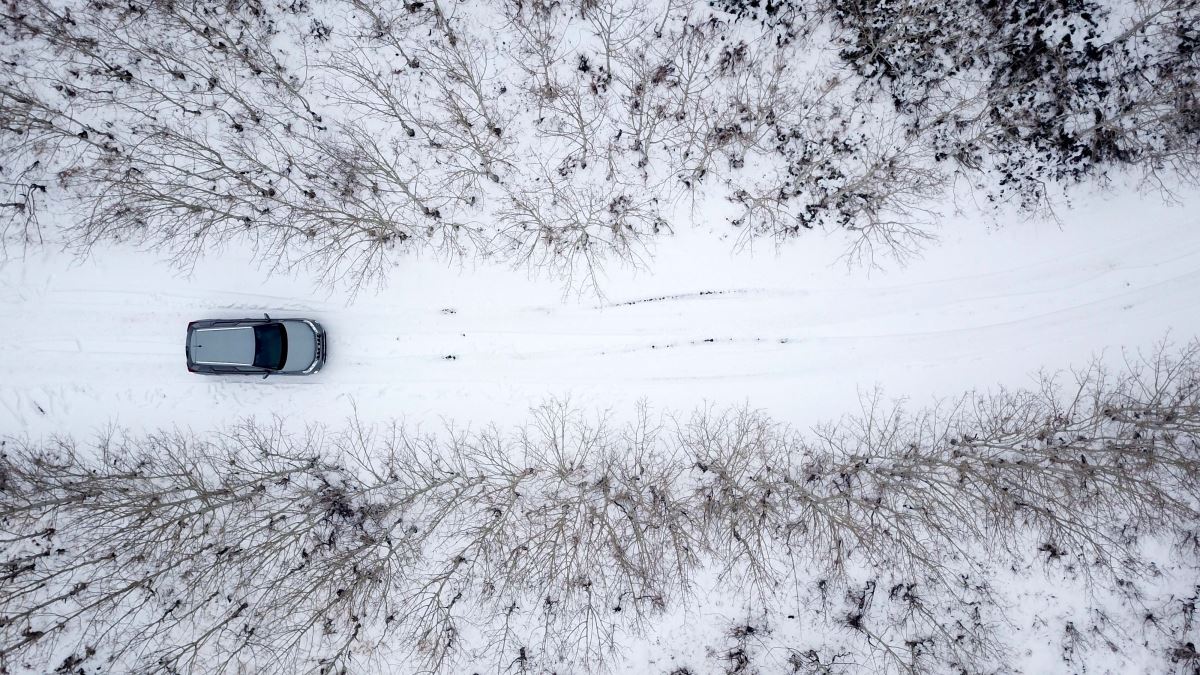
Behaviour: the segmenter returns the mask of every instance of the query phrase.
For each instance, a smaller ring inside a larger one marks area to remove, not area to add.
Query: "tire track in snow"
[[[84,270],[52,259],[0,266],[0,429],[93,428],[110,420],[154,425],[222,423],[247,414],[344,414],[344,401],[355,400],[367,417],[454,410],[482,420],[504,406],[520,408],[543,396],[582,391],[613,402],[645,396],[662,406],[686,407],[702,400],[751,400],[787,415],[803,392],[820,391],[803,403],[838,405],[859,386],[884,381],[898,393],[920,393],[921,387],[990,385],[1007,373],[1019,378],[1036,366],[1065,366],[1109,344],[1145,345],[1175,325],[1182,340],[1200,330],[1200,228],[1172,228],[1111,237],[1082,232],[1076,243],[1045,251],[1031,245],[1027,256],[966,261],[959,267],[862,279],[805,274],[764,276],[760,287],[666,270],[606,302],[558,303],[517,278],[493,288],[493,279],[457,276],[425,265],[376,296],[364,295],[352,305],[304,295],[305,285],[285,278],[258,285],[236,271],[216,279],[193,280],[169,274],[145,257]],[[183,366],[183,329],[189,319],[252,314],[312,314],[330,329],[331,359],[324,372],[310,378],[216,381],[187,374]],[[767,258],[759,262],[766,270],[791,264]]]

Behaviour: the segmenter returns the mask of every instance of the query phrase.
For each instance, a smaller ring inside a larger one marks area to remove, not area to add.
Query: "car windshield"
[[[272,323],[254,327],[255,341],[255,353],[253,361],[253,366],[273,370],[279,370],[286,361],[287,353],[287,339],[284,327],[278,323]]]

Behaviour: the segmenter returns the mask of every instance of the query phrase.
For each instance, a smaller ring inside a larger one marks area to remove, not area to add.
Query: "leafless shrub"
[[[658,611],[686,586],[698,554],[671,485],[682,469],[648,455],[658,430],[645,426],[615,437],[609,428],[588,426],[574,413],[547,407],[530,430],[506,443],[494,432],[434,439],[356,429],[332,438],[315,429],[299,437],[249,423],[207,442],[174,432],[136,440],[105,438],[89,458],[67,441],[8,447],[4,468],[3,520],[6,534],[3,655],[6,661],[86,654],[140,666],[194,671],[204,665],[220,672],[245,658],[264,667],[338,670],[365,641],[401,634],[430,668],[439,668],[457,650],[464,605],[520,608],[523,617],[535,617],[523,641],[557,658],[596,664],[612,650],[616,631]]]
[[[770,635],[770,627],[761,622],[747,621],[730,626],[726,632],[727,643],[713,655],[722,664],[723,670],[728,675],[756,672],[752,662],[764,638]]]
[[[851,265],[872,265],[889,258],[903,262],[912,257],[934,238],[931,229],[937,215],[930,206],[946,188],[947,176],[936,168],[919,144],[895,138],[902,131],[893,126],[867,135],[849,126],[847,120],[863,113],[828,107],[822,99],[801,100],[800,106],[810,108],[804,115],[779,114],[777,151],[785,161],[777,172],[744,188],[733,185],[730,200],[742,210],[731,223],[742,230],[742,241],[764,236],[781,242],[807,230],[842,230],[849,234],[850,243],[844,257]]]
[[[788,663],[794,673],[801,673],[805,675],[834,675],[835,673],[852,672],[851,667],[853,663],[845,660],[849,655],[843,651],[830,654],[823,653],[814,648],[804,650],[793,650],[788,659]]]
[[[610,183],[588,188],[575,187],[547,172],[536,183],[510,196],[509,205],[497,213],[500,226],[490,245],[513,260],[538,268],[546,268],[578,287],[601,292],[600,274],[607,259],[614,258],[635,263],[641,262],[646,254],[645,242],[651,236],[669,229],[653,199],[637,192],[627,192]]]

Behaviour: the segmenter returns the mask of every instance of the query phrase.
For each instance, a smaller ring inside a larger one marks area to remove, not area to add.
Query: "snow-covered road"
[[[154,255],[111,249],[82,264],[60,253],[34,253],[0,267],[0,431],[91,431],[110,424],[217,426],[240,416],[303,413],[303,419],[340,419],[356,409],[367,419],[393,417],[507,422],[548,396],[568,396],[585,406],[627,411],[642,397],[657,407],[686,410],[702,403],[749,403],[801,425],[853,408],[861,390],[879,384],[890,395],[907,395],[919,401],[977,386],[1022,385],[1038,367],[1064,368],[1106,349],[1107,358],[1121,358],[1120,348],[1147,349],[1168,331],[1179,342],[1200,334],[1200,218],[1151,198],[1125,197],[1062,213],[1063,228],[1040,222],[1015,223],[993,233],[972,222],[951,224],[942,242],[906,268],[871,272],[832,265],[836,243],[811,239],[785,251],[730,252],[731,244],[699,231],[661,244],[651,272],[614,271],[605,298],[568,296],[552,281],[492,266],[452,267],[421,259],[402,266],[382,292],[364,292],[350,302],[342,291],[315,293],[306,278],[264,278],[242,253],[230,252],[200,262],[189,277],[176,273]],[[191,319],[259,315],[316,317],[330,330],[330,358],[324,371],[313,377],[236,380],[191,375],[183,364],[183,330]]]

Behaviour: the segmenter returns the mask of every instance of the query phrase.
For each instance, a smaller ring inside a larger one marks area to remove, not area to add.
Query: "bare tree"
[[[556,663],[591,669],[601,666],[627,633],[645,630],[657,614],[692,596],[696,574],[711,569],[748,604],[765,609],[791,600],[785,588],[813,588],[827,617],[860,638],[860,656],[893,673],[955,668],[989,670],[1006,650],[993,628],[1004,616],[987,578],[997,560],[1063,562],[1094,589],[1126,589],[1154,567],[1142,540],[1164,535],[1194,542],[1200,499],[1200,344],[1176,353],[1163,350],[1114,375],[1097,366],[1065,379],[1046,375],[1039,390],[973,394],[912,414],[868,396],[862,412],[804,434],[750,410],[703,410],[673,424],[643,410],[627,425],[584,416],[566,403],[547,404],[512,434],[494,428],[429,435],[353,422],[341,431],[249,422],[202,439],[179,431],[132,437],[112,432],[87,448],[65,438],[39,442],[7,438],[0,464],[0,517],[5,545],[0,580],[0,656],[6,664],[107,662],[135,668],[223,672],[237,667],[332,670],[394,654],[441,672],[480,648],[500,671]],[[822,652],[797,651],[800,665],[831,662]],[[1163,617],[1190,621],[1169,607]]]
[[[502,258],[594,285],[607,261],[642,264],[654,240],[693,220],[711,218],[713,201],[731,201],[740,243],[761,237],[779,241],[822,230],[847,238],[849,262],[866,264],[914,255],[928,239],[953,177],[992,199],[1041,209],[1054,186],[1105,178],[1108,169],[1131,169],[1168,198],[1176,181],[1196,181],[1195,0],[1141,0],[1126,11],[1091,0],[1067,6],[1021,1],[986,7],[966,1],[936,2],[758,3],[600,0],[579,3],[473,0],[467,4],[336,1],[325,7],[226,2],[93,4],[35,0],[5,3],[0,53],[6,66],[0,85],[0,176],[4,240],[11,248],[64,238],[82,253],[112,239],[165,250],[182,266],[225,244],[254,248],[268,268],[308,267],[322,279],[355,288],[383,282],[397,259],[420,250]],[[624,203],[612,217],[596,218],[596,205]]]

